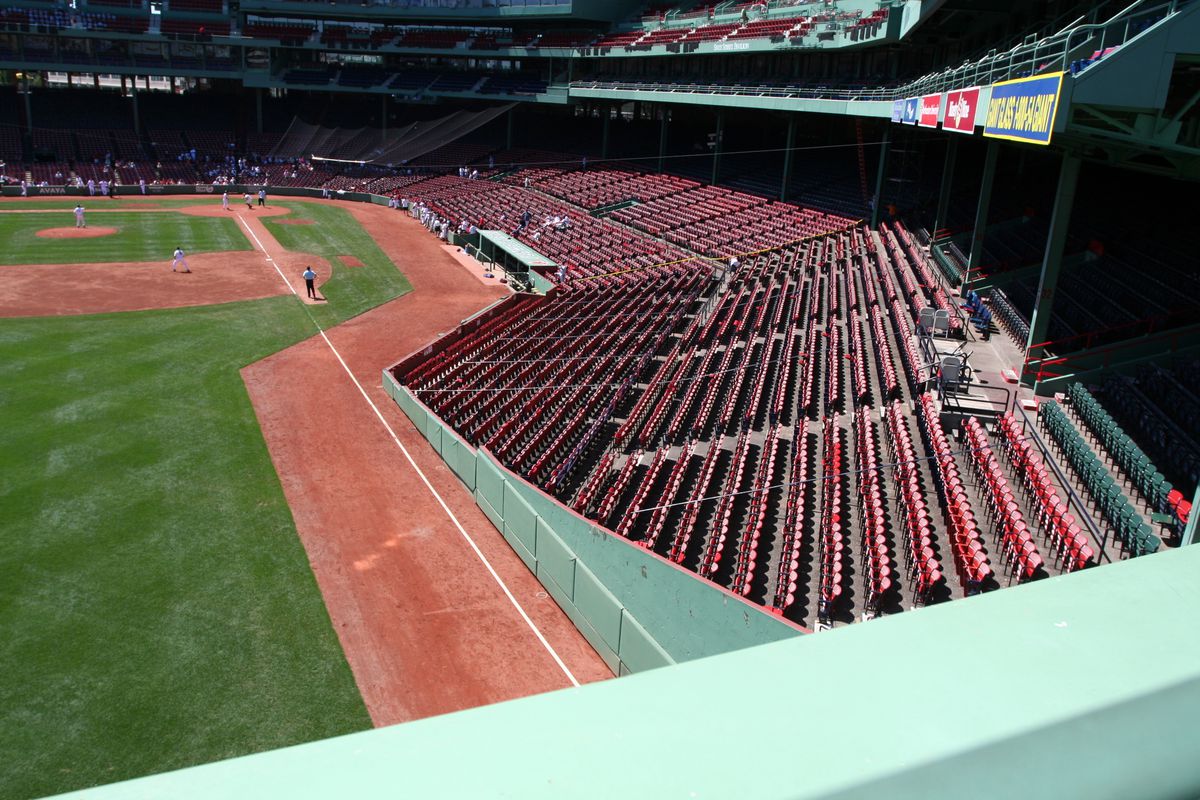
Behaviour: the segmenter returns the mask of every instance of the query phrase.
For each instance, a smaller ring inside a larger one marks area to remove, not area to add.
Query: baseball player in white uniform
[[[86,228],[85,213],[85,209],[81,204],[77,204],[74,210],[75,222],[75,228]]]
[[[173,253],[172,272],[176,272],[178,267],[182,267],[181,272],[190,273],[191,271],[187,264],[184,252],[181,247],[177,247]]]
[[[222,206],[223,210],[228,211],[229,209],[229,200],[228,191],[224,191],[222,195]]]

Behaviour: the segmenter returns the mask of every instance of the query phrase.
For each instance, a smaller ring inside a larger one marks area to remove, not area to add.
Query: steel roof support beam
[[[1042,358],[1052,316],[1058,280],[1062,264],[1081,163],[1081,159],[1073,153],[1066,153],[1063,157],[1058,186],[1056,191],[1038,290],[1030,322],[1030,330],[1025,357],[1026,364],[1032,358]],[[1022,382],[1032,380],[1032,376],[1022,374]]]
[[[991,138],[988,142],[980,190],[974,229],[972,233],[972,242],[968,260],[966,276],[962,286],[964,296],[970,290],[982,258],[983,245],[986,229],[999,152],[999,142]]]

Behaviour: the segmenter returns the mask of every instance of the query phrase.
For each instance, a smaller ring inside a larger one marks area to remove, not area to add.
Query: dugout
[[[543,275],[557,268],[557,264],[524,243],[504,232],[493,230],[480,230],[477,235],[477,239],[465,245],[466,251],[485,264],[492,264],[504,271],[511,281],[521,286],[544,292],[553,286]]]

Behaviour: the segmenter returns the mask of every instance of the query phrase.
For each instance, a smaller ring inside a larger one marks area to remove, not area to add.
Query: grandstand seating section
[[[739,220],[715,239],[675,237],[681,258],[652,267],[620,249],[583,264],[572,261],[571,277],[546,298],[514,298],[483,328],[397,377],[470,443],[486,446],[509,467],[598,523],[778,613],[812,624],[826,624],[978,592],[1093,565],[1106,545],[1108,558],[1155,552],[1161,541],[1072,441],[1050,402],[1041,406],[1048,447],[1010,416],[990,422],[971,417],[947,431],[932,395],[924,392],[913,334],[919,311],[929,304],[957,312],[929,258],[899,222],[866,229],[851,219],[787,205],[812,227],[789,239],[773,228],[749,230],[739,214],[777,206],[764,198],[627,169],[568,170],[552,165],[509,172],[498,182],[435,177],[406,187],[405,194],[453,221],[465,217],[486,230],[502,221],[509,230],[526,206],[540,216],[563,212],[547,196],[570,203],[567,213],[604,227],[586,227],[575,240],[587,249],[633,228],[664,238],[723,217]],[[690,252],[724,256],[740,246],[758,252],[726,275]],[[1137,478],[1156,486],[1161,508],[1188,510],[1183,495],[1143,468]],[[554,260],[568,261],[570,249],[548,231],[530,245]],[[526,349],[541,354],[550,342],[555,349],[545,358],[504,358],[503,354]],[[1052,459],[1068,465],[1068,490],[1046,466]],[[631,202],[597,221],[578,212]],[[1078,521],[1085,515],[1100,520],[1097,536]]]
[[[1053,400],[1039,404],[1039,423],[1049,435],[1055,449],[1069,465],[1077,481],[1087,490],[1099,512],[1111,527],[1125,550],[1133,555],[1158,551],[1160,543],[1150,527],[1136,510],[1121,486],[1057,403]]]
[[[708,184],[716,162],[700,143],[677,143],[690,175],[647,173],[643,156],[627,149],[628,163],[545,150],[499,150],[494,143],[455,141],[394,167],[305,161],[318,134],[323,156],[358,150],[379,128],[318,125],[320,134],[246,133],[246,119],[171,118],[144,97],[141,119],[154,121],[139,139],[118,112],[85,130],[70,128],[50,109],[36,108],[39,126],[26,138],[12,110],[0,111],[0,152],[8,177],[51,181],[100,179],[192,181],[231,177],[227,156],[257,152],[254,177],[272,185],[401,195],[450,221],[509,233],[569,271],[546,296],[516,295],[489,312],[482,326],[409,365],[397,377],[454,431],[560,501],[615,533],[779,614],[810,625],[828,625],[998,588],[1158,551],[1184,530],[1200,469],[1200,380],[1192,363],[1151,367],[1092,386],[1076,383],[1028,417],[1018,409],[992,417],[946,414],[926,383],[914,331],[923,309],[946,311],[952,337],[968,337],[971,326],[953,291],[966,270],[961,248],[939,263],[903,221],[864,226],[867,163],[834,153],[796,154],[785,203],[766,196],[779,186],[779,166],[754,150],[722,157],[729,183]],[[805,40],[838,12],[799,2],[791,12],[761,18],[754,3],[662,8],[625,32],[487,30],[321,24],[319,40],[327,46],[462,49],[588,47],[638,49],[754,39]],[[1185,302],[1200,295],[1200,268],[1150,242],[1140,251],[1091,249],[1087,227],[1077,226],[1067,244],[1075,260],[1064,269],[1049,337],[1060,342],[1154,321],[1195,320]],[[285,83],[420,93],[538,94],[547,91],[547,74],[417,67],[327,63],[300,56],[280,73]],[[984,240],[984,274],[994,277],[1037,264],[1047,231],[1035,217],[995,227]],[[966,298],[973,312],[983,308],[1023,345],[1038,278],[1025,270],[999,288]],[[198,45],[113,48],[113,63],[194,68],[219,58]],[[229,22],[199,16],[223,13],[225,0],[169,0],[168,9],[199,15],[160,19],[164,35],[229,34]],[[780,78],[755,83],[769,93],[815,96],[879,82]],[[138,5],[105,0],[122,14],[87,13],[77,18],[88,28],[143,31],[149,22]],[[319,26],[258,19],[244,26],[250,38],[311,41]],[[889,22],[887,7],[838,18],[837,36],[873,37]],[[75,25],[63,11],[0,11],[0,24]],[[21,53],[34,61],[87,56],[30,39]],[[642,84],[684,86],[674,76],[648,68]],[[714,91],[745,91],[730,79],[702,84]],[[460,164],[479,171],[478,180],[451,175]],[[636,110],[626,127],[654,124]],[[106,153],[136,162],[104,167]]]

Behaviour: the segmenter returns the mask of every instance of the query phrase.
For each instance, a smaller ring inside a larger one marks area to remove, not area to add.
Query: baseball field
[[[74,199],[0,201],[0,744],[0,797],[38,797],[605,679],[613,675],[475,504],[472,496],[380,387],[380,371],[509,293],[474,263],[398,211],[365,203],[291,200],[223,211],[218,198],[85,198],[86,229],[74,229]],[[170,271],[176,247],[183,249],[191,273]],[[317,297],[309,299],[300,273],[314,268]]]
[[[247,263],[255,244],[236,219],[186,213],[197,201],[106,201],[103,211],[87,209],[88,228],[117,230],[95,238],[47,238],[39,232],[73,225],[72,202],[0,204],[0,420],[0,631],[0,795],[33,797],[362,729],[371,722],[333,630],[238,370],[314,334],[312,315],[326,328],[407,292],[409,283],[349,213],[338,207],[297,202],[272,208],[297,225],[265,225],[289,253],[285,272],[299,261],[319,262],[324,303],[299,304],[269,267]],[[264,274],[234,287],[264,297],[212,304],[202,287],[222,283],[215,266],[224,259]],[[179,292],[178,301],[134,291],[149,278]],[[168,261],[176,245],[186,250],[193,274],[171,274]],[[363,266],[327,271],[346,252]],[[179,308],[131,310],[164,298]],[[319,424],[318,408],[295,426]],[[187,304],[187,289],[200,290],[198,305]]]

